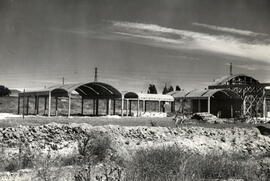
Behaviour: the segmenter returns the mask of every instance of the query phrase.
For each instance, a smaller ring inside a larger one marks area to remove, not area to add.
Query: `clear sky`
[[[0,83],[10,88],[24,88],[28,89],[41,88],[61,82],[63,76],[68,83],[94,81],[94,67],[99,67],[99,81],[111,84],[120,90],[146,91],[148,84],[153,83],[161,90],[165,83],[179,86],[185,89],[204,88],[214,80],[228,74],[228,63],[233,62],[233,73],[244,73],[253,76],[262,82],[270,82],[270,0],[264,0],[0,0]]]

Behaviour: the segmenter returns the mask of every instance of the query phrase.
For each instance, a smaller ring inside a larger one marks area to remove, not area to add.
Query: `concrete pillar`
[[[208,112],[210,115],[211,111],[211,97],[208,97]]]
[[[58,97],[55,97],[55,115],[58,116]]]
[[[82,96],[81,101],[81,115],[85,114],[84,113],[84,98]]]
[[[202,100],[198,99],[198,112],[201,112],[201,101]]]
[[[23,99],[23,118],[24,120],[25,110],[25,92],[24,90]]]
[[[121,117],[123,117],[123,116],[124,112],[123,114],[124,104],[124,97],[122,95],[121,102]]]
[[[107,99],[106,110],[106,114],[109,115],[110,115],[111,107],[111,99]]]
[[[37,112],[37,116],[39,113],[39,96],[37,96],[37,110],[36,108]]]
[[[137,117],[139,117],[139,108],[140,100],[138,98],[137,103]]]
[[[133,101],[129,100],[129,115],[132,116],[132,102]]]
[[[243,102],[243,115],[246,115],[246,97],[245,95]]]
[[[96,99],[95,101],[96,103],[96,107],[95,105],[96,109],[96,116],[100,115],[99,114],[99,99]]]
[[[69,93],[68,98],[68,117],[70,117],[71,113],[71,95]]]
[[[158,107],[159,107],[158,111],[161,112],[161,103],[162,102],[158,101]]]
[[[20,113],[20,98],[22,97],[18,96],[18,116]]]
[[[29,96],[27,96],[26,103],[26,115],[30,114],[29,113]]]
[[[266,96],[264,96],[263,101],[263,113],[265,119],[267,117],[267,113],[266,100]]]
[[[116,101],[117,100],[113,99],[113,115],[117,114],[116,113]]]
[[[129,101],[130,100],[126,99],[126,116],[128,116],[128,113]]]
[[[46,114],[47,108],[47,97],[45,95],[44,100],[44,116]]]
[[[144,101],[144,112],[147,112],[147,101]]]
[[[37,96],[35,96],[34,99],[34,113],[36,116],[37,112]]]
[[[93,99],[93,115],[96,115],[96,101],[97,100]]]
[[[52,116],[51,115],[51,93],[49,90],[48,101],[48,117]],[[56,110],[57,108],[57,107],[56,105]],[[57,103],[55,104],[57,105]]]
[[[175,102],[173,102],[175,101],[171,102],[171,112],[175,112]]]
[[[142,111],[145,112],[145,101],[143,99],[142,104]]]

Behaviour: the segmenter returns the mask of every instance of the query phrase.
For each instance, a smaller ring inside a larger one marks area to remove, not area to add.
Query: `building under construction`
[[[187,92],[185,91],[177,91],[169,93],[171,95],[175,98],[175,105],[177,110],[184,112],[192,113],[199,112],[207,112],[222,117],[236,117],[240,116],[259,117],[263,117],[267,116],[267,103],[268,93],[265,87],[270,86],[270,83],[261,83],[253,77],[242,74],[236,74],[223,77],[220,79],[216,80],[213,84],[208,86],[208,89],[202,90],[195,90]]]

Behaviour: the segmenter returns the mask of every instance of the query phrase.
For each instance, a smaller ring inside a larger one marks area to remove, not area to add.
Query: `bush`
[[[197,154],[184,151],[176,146],[169,146],[165,147],[153,149],[141,150],[137,151],[133,159],[127,166],[127,171],[126,180],[141,181],[153,181],[151,180],[160,181],[166,180],[170,181],[172,180],[176,181],[189,180],[214,179],[234,179],[255,180],[254,175],[255,177],[257,169],[255,166],[246,164],[247,160],[239,155],[217,154],[209,154],[204,156]]]
[[[99,132],[93,132],[84,139],[78,142],[78,147],[80,156],[81,163],[81,167],[74,176],[75,181],[90,181],[94,176],[92,172],[99,163],[99,172],[103,173],[100,175],[96,175],[96,179],[98,177],[101,181],[104,177],[106,181],[107,180],[111,180],[111,177],[118,178],[115,180],[119,180],[122,176],[123,171],[122,167],[123,163],[123,160],[115,154],[115,150],[111,146],[111,140],[109,136]]]
[[[97,163],[104,161],[108,155],[110,155],[111,150],[112,152],[111,145],[111,141],[109,137],[105,135],[104,135],[101,133],[93,132],[86,137],[87,138],[82,139],[82,141],[78,141],[78,150],[83,159],[83,161],[89,162],[90,161]]]

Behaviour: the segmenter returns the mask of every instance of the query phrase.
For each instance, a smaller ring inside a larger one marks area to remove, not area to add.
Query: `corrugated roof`
[[[170,95],[166,94],[167,95],[161,94],[154,94],[140,93],[132,92],[128,92],[124,94],[124,98],[125,98],[129,99],[127,98],[133,99],[133,98],[141,100],[154,101],[163,101],[170,102],[174,101],[174,97]]]

